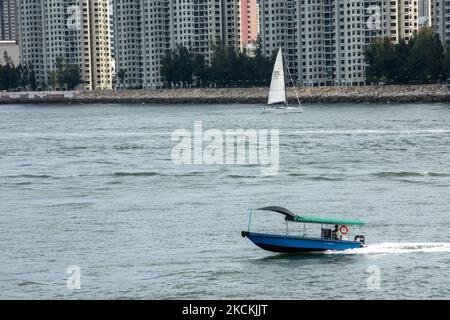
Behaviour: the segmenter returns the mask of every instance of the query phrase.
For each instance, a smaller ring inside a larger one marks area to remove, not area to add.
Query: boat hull
[[[266,107],[265,109],[264,107],[264,112],[269,113],[281,114],[288,113],[303,113],[303,109],[298,107]]]
[[[273,252],[282,253],[295,253],[321,251],[334,250],[339,251],[359,248],[363,247],[362,243],[358,241],[337,240],[318,238],[312,238],[292,236],[265,234],[242,231],[242,236],[246,237],[256,245],[263,249]]]

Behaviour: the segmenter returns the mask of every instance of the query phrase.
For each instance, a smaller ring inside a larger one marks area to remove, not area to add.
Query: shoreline
[[[69,97],[62,92],[55,92],[39,96],[28,93],[3,93],[0,99],[0,104],[123,104],[238,104],[263,104],[267,103],[268,88],[234,88],[200,89],[195,88],[191,89],[130,90],[113,90],[82,92],[77,92]],[[450,102],[450,89],[443,85],[397,85],[353,87],[330,87],[298,88],[297,92],[302,103],[415,103],[438,102]],[[288,102],[295,104],[297,100],[294,89],[288,88]]]

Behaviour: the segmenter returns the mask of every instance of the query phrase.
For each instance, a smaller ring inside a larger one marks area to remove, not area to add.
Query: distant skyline
[[[0,3],[0,41],[16,41],[16,0],[1,0]]]
[[[203,56],[206,62],[210,63],[216,46],[233,47],[237,51],[246,49],[251,56],[258,43],[263,55],[270,58],[276,48],[283,47],[289,76],[297,86],[357,86],[366,84],[364,50],[378,37],[389,37],[394,44],[402,39],[409,41],[412,35],[423,27],[432,27],[444,43],[448,44],[450,39],[450,2],[443,0],[351,0],[344,1],[322,0],[311,2],[304,0],[156,0],[152,1],[132,0],[62,0],[58,1],[42,0],[18,0],[17,22],[16,26],[13,0],[5,0],[0,3],[1,14],[1,34],[5,37],[15,36],[16,29],[20,29],[19,40],[22,63],[34,65],[38,82],[42,87],[49,86],[49,75],[55,68],[56,57],[62,56],[67,63],[80,65],[84,81],[84,89],[112,89],[114,77],[121,71],[125,88],[159,89],[165,84],[161,76],[161,65],[166,53],[180,45],[188,47],[192,52]],[[79,25],[73,29],[73,21],[79,19]]]
[[[214,46],[240,47],[239,14],[239,1],[220,0],[210,1],[180,1],[168,0],[143,2],[139,0],[115,0],[115,34],[116,72],[125,71],[124,85],[129,88],[140,88],[157,89],[163,86],[160,70],[161,62],[167,51],[175,48],[179,45],[188,46],[193,52],[203,55],[209,62]]]
[[[52,81],[52,75],[55,71],[57,59],[61,56],[67,64],[76,65],[80,67],[84,90],[111,89],[112,83],[110,28],[109,0],[80,0],[76,2],[69,0],[52,1],[46,0],[19,0],[19,20],[21,33],[20,42],[21,62],[32,66],[35,72],[38,85],[42,87],[49,86]]]

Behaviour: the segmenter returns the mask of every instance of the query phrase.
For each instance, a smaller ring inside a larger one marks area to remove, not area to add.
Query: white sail
[[[285,81],[284,68],[282,54],[282,49],[280,48],[278,52],[274,66],[271,83],[268,101],[268,104],[277,104],[286,102]]]

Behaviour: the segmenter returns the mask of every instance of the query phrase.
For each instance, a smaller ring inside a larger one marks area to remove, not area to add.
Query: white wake
[[[450,243],[433,243],[384,243],[368,245],[363,248],[353,249],[342,251],[327,251],[327,253],[334,254],[394,254],[417,253],[450,252]]]

